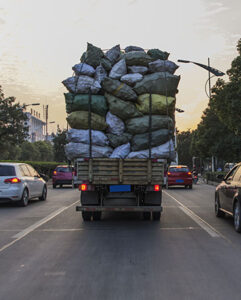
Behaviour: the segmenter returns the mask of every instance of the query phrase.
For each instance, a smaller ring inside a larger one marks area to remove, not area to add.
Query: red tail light
[[[154,187],[154,191],[160,191],[160,185],[155,185]]]
[[[192,173],[190,172],[188,172],[188,175],[192,175]]]
[[[171,173],[169,172],[167,172],[167,175],[171,175]]]
[[[13,178],[9,178],[4,180],[5,183],[20,183],[21,181],[19,178],[15,177]]]
[[[83,191],[87,191],[87,184],[81,184],[80,186],[80,190]]]
[[[53,175],[57,175],[57,171],[53,171]]]

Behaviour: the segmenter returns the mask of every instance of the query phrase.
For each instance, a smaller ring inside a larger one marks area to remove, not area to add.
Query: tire
[[[144,211],[143,214],[143,219],[146,220],[150,220],[151,218],[151,212],[147,211]]]
[[[169,186],[167,181],[166,184],[166,189],[169,189]]]
[[[189,185],[189,189],[192,189],[192,185],[193,184]]]
[[[56,184],[53,184],[53,189],[56,189]]]
[[[225,213],[224,212],[220,210],[220,204],[218,195],[216,193],[215,198],[215,213],[216,217],[221,218],[225,217]]]
[[[91,219],[92,213],[88,211],[82,211],[82,215],[83,221],[91,221]]]
[[[161,212],[152,212],[152,216],[154,221],[160,221],[161,216]]]
[[[42,194],[39,198],[40,201],[45,201],[47,197],[47,188],[45,185],[43,188]]]
[[[241,231],[241,207],[239,202],[237,200],[234,205],[234,210],[233,214],[234,218],[234,227],[236,231],[240,233]]]
[[[60,184],[60,188],[62,188],[62,186],[64,185]]]
[[[78,188],[78,184],[74,184],[74,188]]]
[[[185,185],[185,189],[187,189],[187,187],[189,186]]]
[[[95,211],[97,212],[93,212],[93,220],[96,221],[100,221],[101,219],[101,215],[102,215],[101,211]]]
[[[29,201],[29,197],[28,190],[25,188],[23,192],[22,197],[20,201],[18,201],[18,205],[22,207],[26,207],[27,206]]]

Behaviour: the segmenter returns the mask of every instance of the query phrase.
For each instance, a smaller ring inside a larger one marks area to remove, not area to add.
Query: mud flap
[[[82,205],[98,205],[99,203],[99,195],[97,191],[82,191],[80,196],[80,200]]]
[[[144,195],[144,204],[147,205],[161,205],[162,201],[162,192],[157,192],[153,191],[151,192],[146,192]]]

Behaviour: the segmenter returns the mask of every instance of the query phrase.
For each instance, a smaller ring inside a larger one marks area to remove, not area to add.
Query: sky
[[[15,96],[18,102],[27,104],[38,102],[42,104],[33,108],[42,114],[42,105],[49,104],[49,121],[55,121],[50,129],[55,130],[58,123],[62,129],[66,127],[65,103],[63,93],[67,91],[60,82],[73,75],[72,66],[77,63],[89,42],[103,49],[108,49],[117,44],[124,48],[129,45],[136,45],[146,49],[157,48],[170,53],[169,59],[175,62],[180,66],[176,73],[181,76],[177,98],[177,107],[183,109],[184,113],[176,114],[177,126],[179,130],[195,129],[208,103],[208,98],[205,93],[205,84],[208,78],[208,72],[193,64],[183,64],[177,63],[177,59],[184,59],[205,64],[210,60],[211,66],[225,72],[229,69],[232,61],[237,56],[236,45],[241,36],[241,20],[240,16],[241,0],[147,0],[67,0],[0,0],[0,83],[6,96]],[[228,76],[224,76],[224,80],[228,80]],[[215,84],[215,77],[211,82]]]

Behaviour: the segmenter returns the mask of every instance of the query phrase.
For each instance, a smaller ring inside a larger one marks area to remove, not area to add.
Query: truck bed
[[[75,165],[77,173],[76,184],[88,183],[99,185],[97,184],[106,185],[114,185],[118,184],[125,185],[125,184],[130,185],[162,185],[164,178],[164,160],[160,159],[122,159],[100,158],[94,158],[90,159],[84,158],[86,159],[78,159],[75,161]]]

